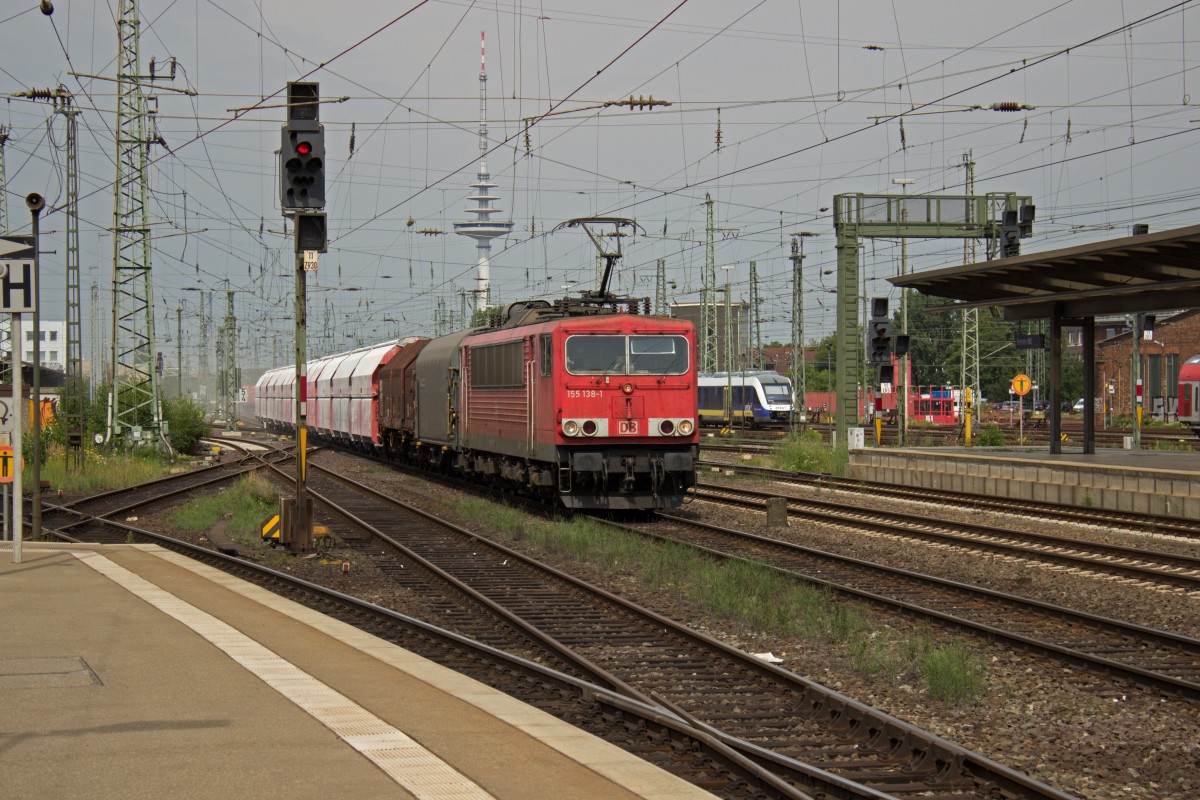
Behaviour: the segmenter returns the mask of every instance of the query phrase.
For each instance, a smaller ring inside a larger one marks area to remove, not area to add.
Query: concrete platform
[[[164,798],[432,798],[520,800],[539,797],[685,800],[711,795],[641,760],[526,705],[392,645],[236,579],[151,545],[77,546],[25,542],[21,563],[12,563],[11,543],[0,544],[0,796],[29,800],[76,797],[160,800]]]
[[[1017,448],[946,447],[942,448],[865,448],[850,450],[849,473],[851,477],[894,484],[1046,502],[1086,506],[1174,518],[1200,519],[1200,453],[1100,448],[1092,455],[1080,451],[1051,454],[1047,448]]]

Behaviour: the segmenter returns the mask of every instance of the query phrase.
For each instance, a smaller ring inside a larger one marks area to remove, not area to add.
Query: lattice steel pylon
[[[83,468],[84,407],[85,403],[83,378],[80,258],[79,246],[77,117],[79,110],[73,106],[73,98],[63,87],[59,87],[60,100],[55,111],[63,116],[66,124],[65,146],[66,150],[65,276],[66,282],[66,353],[65,392],[61,412],[67,435],[67,465],[70,470],[77,471]]]
[[[234,307],[234,295],[237,290],[226,290],[227,300],[226,316],[218,332],[218,359],[217,418],[225,421],[228,428],[236,425],[236,395],[239,389],[239,372],[237,366],[237,324]]]
[[[961,364],[960,387],[971,389],[972,405],[978,403],[980,392],[979,316],[978,307],[962,310],[961,329]],[[975,188],[974,167],[971,151],[963,155],[963,165],[965,172],[965,190],[967,195],[974,195]],[[968,239],[964,241],[964,264],[976,263],[976,240]],[[976,221],[973,217],[973,207],[968,206],[965,222],[966,226],[973,226]]]
[[[756,261],[750,261],[749,288],[749,299],[752,334],[751,353],[749,368],[762,371],[763,367],[763,356],[761,322],[759,311],[760,302],[757,269]]]
[[[0,125],[0,235],[8,234],[7,193],[7,187],[4,155],[11,130],[10,126]],[[13,352],[11,345],[11,314],[0,314],[0,352]],[[6,362],[0,362],[0,383],[11,384],[11,366],[13,361],[10,355],[10,360]]]
[[[139,72],[140,21],[137,0],[119,0],[116,147],[116,179],[114,185],[112,354],[109,377],[111,395],[106,442],[127,435],[131,442],[160,442],[165,446],[156,370],[150,237],[147,203],[148,191],[148,149],[151,142],[151,116],[141,83],[154,80],[153,68],[148,76]]]
[[[655,305],[655,315],[668,315],[667,294],[667,285],[666,276],[665,259],[659,257],[656,264]]]
[[[716,345],[717,337],[717,320],[715,299],[717,294],[716,281],[714,206],[711,195],[706,193],[705,201],[706,211],[706,235],[705,258],[701,297],[701,324],[699,334],[699,371],[703,373],[717,372],[718,356]]]
[[[0,234],[8,234],[7,189],[4,154],[11,131],[11,126],[0,125]]]

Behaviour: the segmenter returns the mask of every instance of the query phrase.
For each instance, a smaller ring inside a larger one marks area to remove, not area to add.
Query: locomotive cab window
[[[688,371],[688,346],[686,337],[671,335],[643,336],[577,335],[567,338],[565,353],[568,373],[579,375],[599,374],[678,375]]]
[[[688,368],[688,350],[686,338],[679,336],[630,336],[629,340],[630,358],[630,374],[672,375],[685,374]]]
[[[763,381],[762,386],[767,402],[772,403],[789,403],[791,399],[790,383],[778,383]]]

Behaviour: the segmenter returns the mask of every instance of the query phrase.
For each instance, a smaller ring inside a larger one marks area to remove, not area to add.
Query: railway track
[[[964,522],[939,520],[926,514],[919,515],[895,511],[883,511],[830,501],[783,496],[774,492],[701,482],[692,493],[696,499],[727,503],[765,511],[768,501],[781,497],[786,500],[789,516],[816,522],[851,526],[856,530],[907,539],[948,544],[978,552],[987,552],[1060,565],[1097,574],[1108,574],[1200,593],[1200,557],[1103,543]]]
[[[657,515],[672,524],[623,526],[644,536],[697,548],[718,557],[748,560],[865,601],[1039,653],[1107,675],[1111,675],[1194,700],[1200,700],[1200,640],[1184,635],[1160,631],[1055,605],[810,548],[782,540],[688,519],[664,512]],[[854,525],[832,518],[828,524]]]
[[[780,483],[822,489],[829,489],[881,498],[886,497],[1026,516],[1043,519],[1097,526],[1110,526],[1142,533],[1200,540],[1200,520],[1189,520],[1078,506],[988,496],[918,487],[908,487],[849,478],[841,478],[827,474],[799,472],[702,460],[699,466],[714,468],[732,468],[739,474],[759,476]]]
[[[622,729],[654,729],[657,745],[676,753],[703,752],[698,764],[683,770],[687,779],[728,796],[884,798],[935,794],[949,798],[1035,797],[1067,798],[1062,793],[928,733],[677,624],[480,538],[476,533],[446,525],[333,474],[325,474],[310,462],[310,486],[320,505],[327,505],[373,537],[390,528],[393,543],[381,567],[411,588],[426,592],[432,584],[460,584],[462,589],[441,592],[433,601],[454,624],[489,630],[498,642],[512,643],[515,630],[531,642],[535,660],[566,667],[584,698],[601,691],[615,697],[600,715],[618,730],[606,730],[604,738],[630,738]],[[136,541],[153,540],[176,549],[197,549],[109,519],[103,526]],[[418,559],[434,579],[413,580]],[[229,563],[217,553],[201,548],[199,557]],[[373,538],[361,545],[378,552],[384,539]],[[647,747],[644,736],[635,744],[624,743],[637,753]],[[361,608],[347,613],[363,628]],[[646,725],[645,714],[666,719]],[[322,610],[332,602],[327,596],[317,603]],[[619,719],[607,708],[620,706]]]
[[[152,543],[183,554],[353,626],[510,695],[632,753],[723,798],[767,797],[812,800],[809,796],[777,778],[772,771],[748,759],[715,736],[665,711],[661,706],[639,702],[627,696],[428,623],[271,568],[119,522],[107,521],[103,524],[119,531],[123,538]],[[884,799],[886,795],[859,792],[849,783],[848,789],[830,797]]]
[[[1048,422],[1042,427],[1036,427],[1029,421],[1022,427],[1013,420],[1003,418],[972,422],[976,435],[983,426],[997,425],[1004,438],[1006,446],[1029,445],[1047,445],[1049,441]],[[1184,428],[1142,428],[1140,435],[1143,449],[1167,448],[1200,451],[1200,439]],[[952,446],[961,442],[962,434],[959,426],[933,425],[911,425],[906,434],[906,446],[920,447],[939,446]],[[781,441],[790,431],[785,428],[749,429],[734,428],[730,433],[739,440],[749,443],[768,443]],[[1094,440],[1098,447],[1123,448],[1125,437],[1134,435],[1130,428],[1098,429],[1094,431]],[[1081,442],[1083,437],[1083,423],[1066,421],[1059,432],[1073,442]],[[825,442],[831,439],[832,424],[809,424],[801,426],[801,430],[817,432]],[[895,446],[899,443],[895,425],[884,425],[882,432],[882,446]],[[865,425],[868,439],[874,441],[874,425]],[[715,429],[705,429],[702,433],[715,432]]]
[[[311,478],[328,484],[322,495],[338,495],[337,503],[358,520],[394,539],[402,535],[402,547],[410,556],[428,560],[431,569],[462,581],[471,594],[488,598],[544,636],[546,648],[561,658],[564,650],[583,660],[575,668],[597,670],[595,680],[618,682],[743,749],[751,738],[760,744],[741,751],[776,761],[773,767],[805,791],[832,793],[837,787],[823,784],[829,777],[850,776],[871,790],[903,795],[954,788],[949,797],[987,796],[1014,779],[1014,788],[1027,779],[1004,769],[989,776],[986,761],[928,734],[675,623],[467,531],[432,528],[425,522],[414,523],[389,500],[334,474]],[[800,762],[818,767],[816,774],[794,772]],[[1032,786],[1020,788],[1016,796],[1039,796]]]
[[[119,541],[116,529],[104,530],[106,519],[124,513],[130,513],[150,503],[155,503],[221,485],[257,469],[265,463],[276,463],[292,458],[289,454],[276,448],[266,447],[260,454],[243,451],[240,456],[223,459],[209,465],[126,488],[97,493],[81,499],[61,504],[43,501],[42,520],[43,529],[57,530],[62,533],[74,531],[83,536],[88,528],[92,529],[92,540],[110,544]]]

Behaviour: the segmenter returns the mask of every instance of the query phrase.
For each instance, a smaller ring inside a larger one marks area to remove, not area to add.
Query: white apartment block
[[[39,321],[39,335],[40,361],[43,366],[52,367],[65,371],[66,359],[66,321],[51,321],[43,319]],[[33,363],[34,332],[28,321],[24,321],[22,327],[22,360],[28,363]]]

